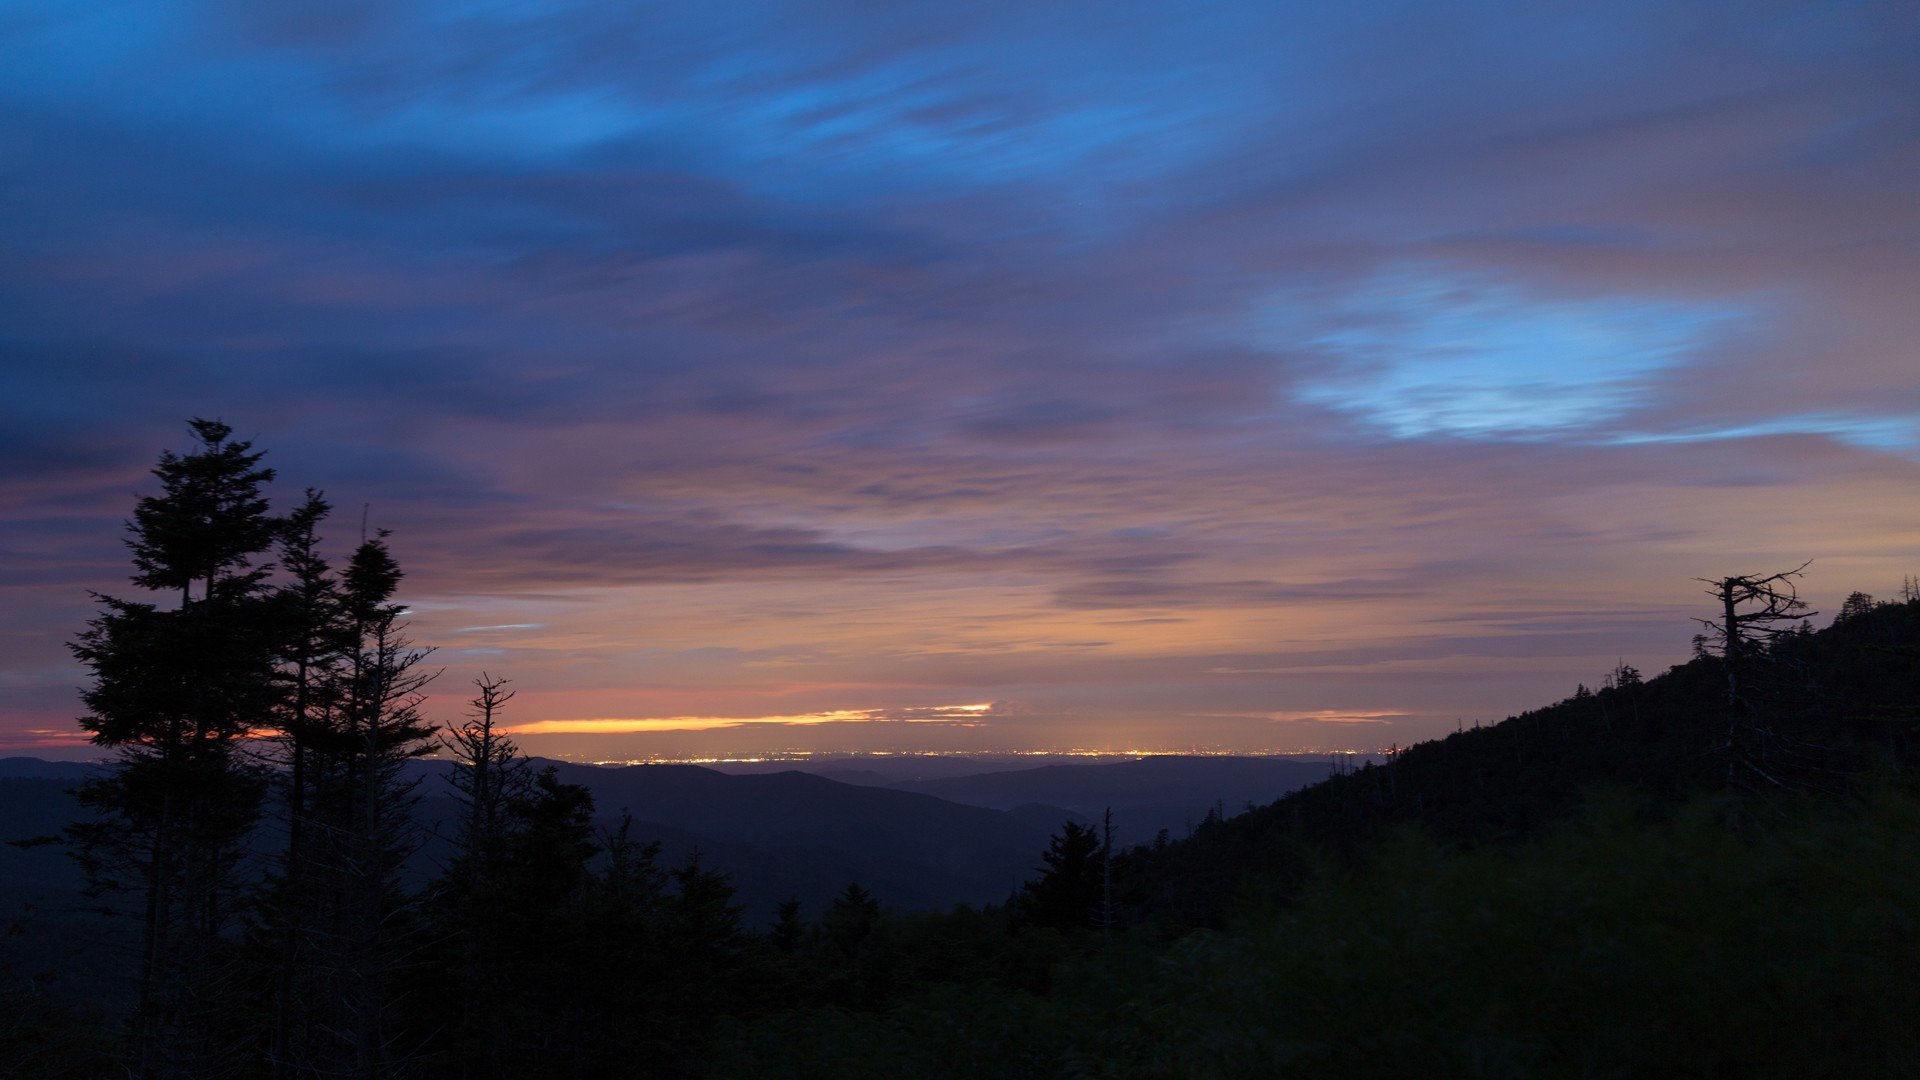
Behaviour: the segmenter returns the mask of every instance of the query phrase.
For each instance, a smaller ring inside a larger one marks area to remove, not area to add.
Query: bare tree
[[[1795,582],[1811,564],[1810,560],[1793,569],[1769,574],[1734,575],[1719,579],[1695,579],[1711,586],[1707,591],[1721,605],[1719,619],[1697,619],[1708,631],[1703,643],[1706,652],[1720,656],[1726,675],[1728,724],[1725,743],[1720,749],[1727,754],[1730,779],[1737,770],[1747,770],[1776,785],[1781,782],[1765,765],[1768,732],[1762,723],[1753,693],[1755,670],[1767,657],[1776,637],[1795,632],[1797,623],[1814,614],[1798,596]]]
[[[469,702],[468,719],[458,727],[440,733],[440,744],[453,755],[457,765],[448,778],[464,811],[456,844],[457,857],[465,861],[464,871],[469,877],[482,872],[482,864],[491,856],[505,827],[504,816],[509,800],[525,793],[530,783],[525,760],[519,756],[516,744],[497,727],[498,714],[518,692],[504,689],[510,680],[484,673],[474,681],[477,693]]]

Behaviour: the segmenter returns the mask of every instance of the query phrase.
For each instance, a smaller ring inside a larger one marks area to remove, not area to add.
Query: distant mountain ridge
[[[1327,778],[1330,766],[1323,761],[1290,758],[1157,755],[1121,762],[1073,763],[888,784],[894,789],[936,796],[953,802],[1002,810],[1057,806],[1083,821],[1098,820],[1107,809],[1113,810],[1116,842],[1123,845],[1148,841],[1163,829],[1175,836],[1183,835],[1211,813],[1233,816],[1255,806],[1264,806],[1291,792]]]
[[[607,821],[629,812],[638,823],[664,825],[722,843],[758,849],[836,853],[844,865],[885,859],[898,870],[920,867],[931,880],[949,880],[951,890],[939,898],[920,888],[910,906],[944,906],[959,902],[981,903],[1000,900],[1030,874],[1050,836],[1051,829],[1003,811],[955,803],[927,794],[853,785],[799,772],[735,776],[693,765],[596,766],[537,761],[555,766],[562,781],[586,785],[594,792],[598,816]],[[888,896],[875,881],[868,886],[887,904],[908,903],[907,898]],[[853,878],[833,883],[835,893]],[[710,863],[721,869],[733,869],[716,859]]]
[[[1120,843],[1145,842],[1161,827],[1179,835],[1218,805],[1231,815],[1326,775],[1326,765],[1281,759],[1163,756],[1135,761],[1064,764],[886,784],[856,783],[799,771],[733,774],[694,765],[599,766],[532,758],[531,767],[555,767],[561,780],[590,788],[603,826],[631,813],[639,839],[662,841],[662,861],[676,865],[697,852],[704,863],[731,874],[750,919],[757,921],[782,900],[796,896],[810,912],[855,880],[890,907],[919,911],[1002,901],[1035,872],[1041,853],[1066,819],[1089,823],[1112,805]],[[101,768],[94,764],[11,757],[0,759],[0,841],[56,833],[80,811],[64,791]],[[71,891],[78,881],[72,866],[56,847],[0,850],[0,886],[45,905],[47,889]],[[446,761],[422,760],[411,765],[421,783],[422,817],[430,822],[451,818]],[[416,859],[416,874],[432,876],[445,851],[432,844]]]
[[[98,764],[80,762],[52,761],[22,756],[0,758],[0,779],[47,779],[76,781],[85,779],[101,768]]]

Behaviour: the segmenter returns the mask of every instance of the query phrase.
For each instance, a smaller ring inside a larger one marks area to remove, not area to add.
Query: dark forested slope
[[[1522,839],[1569,814],[1595,789],[1627,789],[1668,804],[1696,794],[1723,792],[1840,793],[1876,769],[1901,770],[1917,758],[1915,706],[1920,705],[1920,601],[1867,606],[1824,629],[1779,637],[1746,682],[1739,716],[1730,716],[1725,662],[1705,654],[1644,682],[1629,670],[1626,679],[1505,720],[1406,748],[1390,760],[1327,779],[1244,815],[1206,823],[1190,841],[1126,852],[1115,861],[1123,913],[1172,928],[1221,925],[1234,902],[1282,896],[1297,882],[1306,848],[1351,849],[1393,826],[1413,823],[1445,842],[1477,844]],[[1766,772],[1747,767],[1729,737],[1736,725]]]
[[[1014,968],[922,977],[863,1009],[789,1010],[734,1029],[716,1045],[715,1072],[732,1076],[1770,1076],[1920,1075],[1920,986],[1910,976],[1920,957],[1919,796],[1909,770],[1920,741],[1920,602],[1891,605],[1852,604],[1830,629],[1782,635],[1742,669],[1731,700],[1725,661],[1705,654],[1650,681],[1619,671],[1606,688],[1405,751],[1388,763],[1334,777],[1243,816],[1206,822],[1192,839],[1134,849],[1113,859],[1113,932],[1103,936],[1099,880],[1089,847],[1056,841],[1043,874],[1002,922],[998,937],[1056,957],[1046,979]],[[915,938],[886,927],[900,959],[867,961],[881,971],[909,967]],[[1078,890],[1079,916],[1061,920],[1042,905]]]

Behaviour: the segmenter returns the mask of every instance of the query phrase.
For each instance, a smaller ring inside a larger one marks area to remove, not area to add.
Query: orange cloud
[[[673,717],[560,719],[536,721],[511,727],[508,732],[518,735],[579,734],[624,734],[720,730],[752,725],[805,726],[834,723],[965,723],[979,719],[992,709],[992,703],[922,707],[896,710],[872,709],[834,710],[810,713],[751,717],[678,716]]]
[[[1368,711],[1342,710],[1317,710],[1313,711],[1287,711],[1270,713],[1267,717],[1274,722],[1287,723],[1308,721],[1313,722],[1351,724],[1385,723],[1393,719],[1412,715],[1403,711],[1390,710]]]

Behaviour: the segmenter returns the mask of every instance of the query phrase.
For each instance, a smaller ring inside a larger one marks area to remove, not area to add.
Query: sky
[[[1851,590],[1892,597],[1920,562],[1920,8],[1910,3],[948,3],[700,4],[10,0],[0,8],[0,753],[82,754],[72,639],[94,610],[89,591],[130,594],[122,529],[160,451],[187,448],[186,418],[219,417],[268,452],[282,506],[313,485],[340,507],[326,534],[343,555],[365,521],[392,530],[416,641],[435,650],[430,716],[455,720],[481,671],[513,679],[509,715],[531,752],[596,760],[800,750],[1339,750],[1401,745],[1562,698],[1624,660],[1651,674],[1684,660],[1708,603],[1698,578],[1812,565],[1803,586],[1825,621]]]

